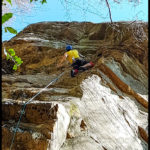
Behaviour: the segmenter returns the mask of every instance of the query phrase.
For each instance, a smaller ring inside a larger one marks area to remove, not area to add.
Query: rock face
[[[31,24],[9,41],[3,42],[3,48],[13,48],[18,56],[24,61],[21,66],[15,73],[12,69],[12,62],[7,62],[3,51],[2,53],[2,150],[10,149],[15,150],[107,150],[148,150],[148,55],[148,39],[147,41],[148,28],[147,23],[133,22],[117,22],[113,24],[105,23],[99,24],[95,24],[88,22],[40,22],[42,23]],[[92,69],[84,71],[73,78],[70,77],[71,66],[67,63],[58,69],[56,66],[64,52],[66,44],[70,44],[84,56],[86,60],[92,60],[95,65]],[[18,128],[16,129],[17,124],[19,120]],[[61,77],[55,81],[56,77]],[[23,116],[20,119],[20,113]],[[25,103],[30,100],[30,103]],[[63,72],[62,76],[59,75]]]

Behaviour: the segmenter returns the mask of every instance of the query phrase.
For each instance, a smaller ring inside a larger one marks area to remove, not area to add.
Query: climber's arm
[[[67,56],[66,52],[62,57],[60,61],[57,65],[58,68],[61,67],[66,60]]]

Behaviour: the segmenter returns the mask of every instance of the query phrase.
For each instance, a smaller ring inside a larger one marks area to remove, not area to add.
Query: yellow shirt
[[[77,50],[75,49],[73,50],[71,50],[65,53],[65,57],[66,56],[68,61],[72,64],[74,59],[79,58],[79,55]]]

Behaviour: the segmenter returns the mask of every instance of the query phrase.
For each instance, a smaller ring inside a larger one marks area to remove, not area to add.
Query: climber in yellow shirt
[[[70,63],[73,68],[71,71],[71,77],[75,77],[75,76],[78,72],[80,70],[84,71],[94,66],[95,65],[91,62],[89,62],[85,60],[80,58],[81,54],[80,55],[76,49],[73,49],[71,45],[67,45],[66,47],[66,51],[68,52],[65,52],[63,57],[62,58],[60,62],[57,66],[58,67],[62,66],[63,62],[66,60]]]

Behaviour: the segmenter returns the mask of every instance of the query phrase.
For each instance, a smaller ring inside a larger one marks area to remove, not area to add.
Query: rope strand
[[[28,104],[37,96],[44,90],[49,86],[58,80],[65,72],[66,71],[63,72],[56,78],[50,82],[47,86],[42,89],[34,96],[28,101],[24,104],[22,109],[21,112],[19,119],[14,132],[11,144],[10,149],[11,150],[13,145],[16,133],[20,123],[22,117],[24,113],[24,111],[26,107],[27,103]]]

